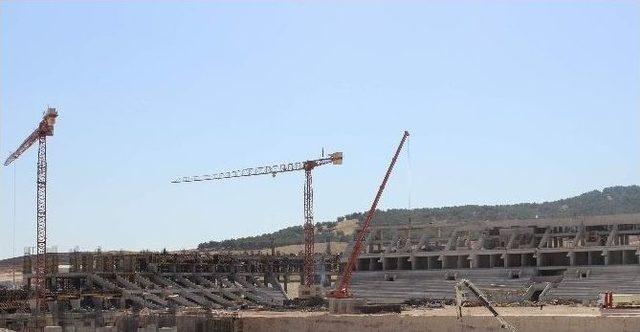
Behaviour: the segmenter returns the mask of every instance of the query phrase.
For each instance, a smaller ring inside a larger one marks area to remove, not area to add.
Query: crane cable
[[[408,189],[408,210],[411,211],[412,205],[412,189],[412,180],[411,165],[410,144],[411,139],[412,138],[408,137],[407,142],[407,146],[406,150],[407,156],[407,167]]]
[[[12,258],[15,258],[15,254],[16,232],[16,201],[17,203],[16,194],[16,166],[14,163],[13,168],[13,206],[12,217],[13,221],[12,230]],[[12,279],[13,287],[16,287],[16,275],[15,277],[16,269],[14,262],[12,269]]]
[[[408,231],[408,235],[407,244],[411,246],[412,224],[413,224],[412,219],[412,179],[411,164],[410,143],[411,139],[410,137],[407,138],[406,147],[407,167],[407,171],[408,203]]]

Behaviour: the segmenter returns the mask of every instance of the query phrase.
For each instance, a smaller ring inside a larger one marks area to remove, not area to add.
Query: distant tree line
[[[269,248],[273,245],[276,247],[303,243],[303,226],[291,226],[272,233],[264,234],[256,236],[245,237],[220,241],[211,241],[197,245],[199,249],[230,250],[255,250]],[[340,231],[334,232],[333,230],[337,222],[320,222],[315,225],[315,237],[316,243],[323,243],[329,241],[336,242],[345,242],[351,240],[351,236],[346,235]]]
[[[640,185],[617,186],[589,192],[570,198],[550,202],[536,203],[524,203],[509,205],[471,205],[437,208],[397,209],[381,210],[377,211],[373,222],[377,224],[399,224],[411,222],[425,222],[446,220],[455,221],[529,219],[536,218],[551,218],[640,213]],[[211,241],[199,244],[198,248],[203,249],[226,250],[254,250],[268,248],[273,244],[280,246],[303,243],[303,226],[291,226],[275,232],[261,235],[220,241]],[[322,243],[328,241],[350,241],[353,235],[347,235],[334,231],[337,222],[316,223],[316,243]],[[354,219],[363,220],[366,212],[357,212],[345,216],[346,219]]]

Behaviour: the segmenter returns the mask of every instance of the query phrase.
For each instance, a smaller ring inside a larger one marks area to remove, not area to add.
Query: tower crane
[[[38,126],[6,160],[3,166],[7,166],[18,158],[38,140],[37,180],[37,203],[36,250],[35,287],[37,302],[37,308],[41,307],[45,292],[45,288],[47,237],[46,185],[47,179],[46,140],[46,136],[53,136],[54,130],[54,126],[58,113],[55,108],[49,107],[44,114],[42,119]]]
[[[393,157],[380,186],[369,211],[368,212],[362,227],[358,233],[348,261],[343,271],[343,273],[335,290],[329,292],[327,296],[330,298],[347,298],[351,297],[349,290],[351,280],[354,268],[361,251],[362,244],[367,233],[372,219],[375,214],[377,205],[386,186],[388,180],[399,155],[404,144],[409,135],[408,131],[405,131],[398,147]]]
[[[304,285],[308,287],[312,285],[314,281],[314,238],[312,170],[319,166],[330,164],[337,165],[341,165],[343,160],[343,152],[335,152],[319,159],[268,166],[247,168],[224,172],[194,176],[190,176],[178,178],[171,181],[173,183],[183,183],[215,180],[262,175],[271,175],[274,177],[279,173],[291,172],[304,170],[305,174],[305,180],[303,193],[304,199],[304,254],[303,267]]]

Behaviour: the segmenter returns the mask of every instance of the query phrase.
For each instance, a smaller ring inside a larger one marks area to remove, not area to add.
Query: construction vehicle
[[[46,136],[53,136],[54,131],[54,127],[58,113],[55,108],[48,108],[38,126],[6,160],[3,165],[7,166],[17,159],[38,140],[37,179],[37,201],[36,242],[36,257],[35,280],[36,306],[38,311],[42,307],[45,294],[46,256],[47,246],[47,207],[46,203],[47,171],[46,148]]]
[[[405,142],[409,136],[408,131],[404,131],[403,136],[397,148],[380,186],[366,217],[362,227],[357,234],[349,259],[343,271],[343,273],[337,285],[336,289],[328,293],[327,298],[340,299],[351,298],[352,296],[349,290],[351,280],[357,261],[362,249],[362,245],[369,228],[371,221],[375,214],[377,205],[385,188],[394,166]]]
[[[272,175],[274,178],[278,173],[282,173],[305,170],[305,180],[303,197],[304,201],[304,248],[303,279],[301,292],[307,292],[314,283],[315,276],[314,245],[314,236],[315,230],[313,212],[313,203],[312,170],[316,167],[329,164],[337,165],[341,165],[343,161],[343,152],[335,152],[319,159],[269,166],[247,168],[236,170],[211,174],[178,178],[170,182],[173,183],[183,183],[227,179],[232,178],[253,176],[260,175]],[[316,294],[306,294],[313,296]]]
[[[457,315],[460,320],[462,317],[462,307],[466,299],[464,291],[464,288],[466,288],[477,297],[480,302],[486,309],[490,311],[493,316],[500,322],[501,328],[506,329],[512,332],[517,332],[517,329],[512,325],[502,318],[499,314],[491,304],[484,293],[476,286],[470,281],[466,279],[461,279],[455,286],[456,297]]]

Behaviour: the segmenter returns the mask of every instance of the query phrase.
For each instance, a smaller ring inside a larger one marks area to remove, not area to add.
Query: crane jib
[[[236,170],[217,173],[192,176],[187,176],[175,179],[171,181],[172,183],[191,182],[208,181],[247,176],[260,175],[273,174],[300,170],[304,169],[305,162],[294,162],[296,163],[278,164],[274,165],[240,169]]]

